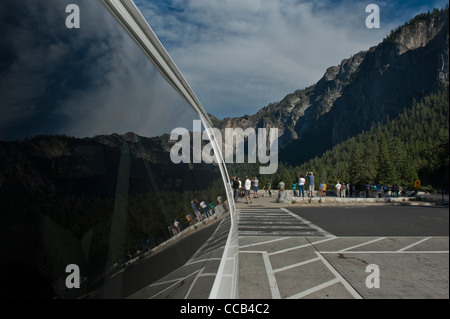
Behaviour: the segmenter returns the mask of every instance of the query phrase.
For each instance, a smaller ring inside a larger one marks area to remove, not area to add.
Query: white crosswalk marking
[[[238,228],[240,236],[284,236],[303,237],[307,236],[312,237],[318,236],[323,237],[333,236],[315,225],[299,217],[283,208],[246,208],[240,210],[238,214]]]

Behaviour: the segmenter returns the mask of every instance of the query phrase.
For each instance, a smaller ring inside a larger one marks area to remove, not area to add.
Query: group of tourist
[[[191,200],[191,206],[194,214],[188,212],[185,217],[189,225],[192,225],[196,223],[204,220],[207,218],[212,216],[215,212],[213,203],[211,202],[208,204],[203,200],[199,202],[197,199]],[[182,231],[180,223],[176,219],[168,226],[169,234],[172,235],[176,235]]]
[[[252,198],[258,198],[259,181],[257,177],[251,179],[247,176],[242,180],[237,176],[233,176],[231,179],[232,186],[234,194],[234,200],[236,203],[240,197],[240,199],[245,198],[245,203],[247,204],[252,203]],[[305,175],[301,174],[298,180],[292,181],[292,190],[295,197],[301,197],[305,198],[305,192],[307,193],[307,197],[313,198],[315,195],[315,177],[313,171],[308,171]],[[386,194],[384,195],[398,196],[406,194],[406,187],[401,188],[399,185],[388,186],[390,185],[380,185],[366,184],[366,197],[369,197],[369,191],[376,191]],[[336,196],[344,198],[347,197],[359,197],[361,189],[356,185],[351,185],[346,182],[342,182],[338,180],[334,187]],[[318,196],[323,197],[327,196],[328,185],[322,180],[318,187]],[[271,184],[268,180],[262,189],[271,196]],[[284,183],[282,183],[284,188]]]
[[[294,193],[294,196],[305,198],[305,188],[307,183],[308,189],[308,197],[314,197],[315,187],[315,180],[313,172],[307,172],[306,177],[301,174],[297,184],[295,180],[292,185],[292,189]],[[406,186],[401,187],[398,185],[381,185],[379,184],[375,185],[367,183],[365,186],[366,193],[366,197],[369,197],[369,191],[375,191],[379,194],[384,194],[386,196],[405,196],[406,192]],[[358,186],[350,184],[346,182],[341,182],[338,180],[334,187],[335,191],[337,197],[359,197],[361,191]],[[326,196],[327,188],[325,181],[322,181],[319,185],[319,197],[323,197]]]
[[[406,196],[406,186],[402,186],[402,187],[396,184],[392,185],[372,184],[367,183],[365,186],[366,196],[367,197],[369,197],[369,192],[374,191],[380,194],[384,194],[386,196],[393,196],[397,197],[402,196]]]
[[[292,181],[292,189],[294,196],[305,198],[305,191],[307,191],[307,196],[313,198],[315,193],[315,178],[313,172],[306,172],[306,176],[301,174],[298,181]],[[406,186],[392,185],[382,185],[378,184],[376,185],[367,183],[365,186],[366,197],[369,197],[369,192],[376,191],[379,196],[383,194],[386,196],[406,196]],[[334,187],[337,197],[359,197],[363,187],[364,186],[352,185],[346,182],[342,182],[338,180]],[[327,184],[322,180],[319,185],[319,191],[318,193],[319,197],[323,197],[327,195]]]
[[[239,198],[245,197],[247,203],[245,204],[252,203],[252,196],[251,192],[253,191],[253,198],[258,198],[259,180],[255,176],[251,181],[248,176],[245,176],[244,182],[243,184],[241,180],[238,176],[233,176],[231,180],[234,194],[234,201],[237,202]]]
[[[214,212],[214,207],[212,203],[210,203],[208,208],[208,204],[204,201],[199,202],[197,199],[195,199],[191,201],[192,208],[196,216],[197,220],[197,221],[201,221],[211,216]],[[190,223],[191,224],[192,219],[193,221],[192,215],[188,214],[186,218]],[[212,209],[213,213],[210,212],[209,207]]]
[[[308,197],[312,197],[314,196],[315,184],[315,178],[313,172],[307,172],[306,175],[306,179],[304,175],[300,175],[300,177],[297,185],[296,181],[293,182],[293,186],[294,196],[303,197],[304,199],[305,195],[305,189],[306,181],[308,181]],[[321,185],[322,189],[323,187],[323,182]]]

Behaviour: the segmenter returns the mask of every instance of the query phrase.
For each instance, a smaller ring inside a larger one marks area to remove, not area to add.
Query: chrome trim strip
[[[208,133],[211,142],[215,153],[219,158],[218,162],[227,195],[228,207],[230,211],[231,222],[231,226],[220,265],[209,298],[213,299],[220,298],[238,298],[238,283],[237,279],[238,263],[238,244],[237,221],[236,213],[231,185],[222,154],[215,139],[211,138],[208,128],[212,128],[212,123],[208,115],[193,91],[141,13],[132,0],[99,0],[111,14],[121,25],[137,44],[164,77],[187,102],[200,118]]]

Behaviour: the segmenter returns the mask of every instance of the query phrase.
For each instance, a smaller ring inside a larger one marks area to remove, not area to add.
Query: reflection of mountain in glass
[[[40,136],[20,142],[0,142],[0,156],[2,163],[0,192],[10,194],[27,192],[64,195],[69,194],[94,194],[104,196],[114,195],[116,189],[117,169],[125,143],[128,147],[129,157],[131,162],[130,181],[130,193],[138,193],[160,191],[194,191],[204,187],[216,172],[211,169],[215,166],[202,164],[176,165],[171,162],[169,151],[175,141],[170,142],[168,135],[152,138],[139,137],[131,132],[124,135],[105,135],[81,139],[63,136]],[[203,173],[193,175],[194,169]],[[15,169],[8,170],[7,166]]]
[[[170,160],[170,148],[169,137],[145,138],[129,133],[124,135],[114,135],[80,139],[63,136],[40,136],[20,142],[0,142],[0,198],[2,249],[2,258],[15,262],[19,260],[29,264],[41,274],[47,274],[49,283],[67,276],[64,272],[66,265],[75,263],[84,271],[83,275],[93,279],[114,263],[122,260],[134,249],[144,244],[148,247],[153,247],[169,238],[168,225],[176,219],[181,222],[181,227],[187,226],[186,214],[193,214],[190,201],[194,199],[203,200],[216,205],[218,196],[224,196],[220,172],[216,166],[204,164],[173,164]],[[122,237],[122,241],[116,248],[112,241]],[[113,235],[112,225],[116,225],[117,236]],[[1,266],[6,270],[11,264],[6,262]]]

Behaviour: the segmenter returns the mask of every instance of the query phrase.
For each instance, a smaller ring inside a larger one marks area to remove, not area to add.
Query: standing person
[[[202,220],[202,218],[197,205],[197,200],[193,200],[191,201],[192,207],[193,209],[196,216],[197,216],[197,220],[200,221]]]
[[[297,190],[297,185],[296,181],[293,181],[292,185],[292,189],[295,197],[299,196],[296,194],[298,193]]]
[[[234,176],[232,180],[232,184],[234,193],[234,199],[236,203],[238,201],[239,193],[239,183],[237,177],[238,176]]]
[[[251,182],[250,180],[246,175],[245,180],[245,185],[244,183],[245,190],[246,204],[248,204],[249,199],[251,204],[252,203],[251,196]]]
[[[303,198],[305,197],[304,192],[304,188],[306,181],[304,177],[304,175],[301,175],[299,179],[299,196],[303,197]]]
[[[347,187],[345,182],[343,182],[341,186],[341,197],[345,198],[346,196]]]
[[[171,223],[170,227],[173,235],[174,237],[177,233],[177,231],[173,223],[172,225]]]
[[[254,198],[258,198],[258,188],[259,182],[256,176],[255,176],[253,180],[253,184]]]
[[[206,218],[210,217],[211,215],[211,213],[209,211],[207,204],[206,205],[205,201],[202,201],[200,204],[200,205],[205,213]]]
[[[339,197],[340,197],[341,188],[342,186],[338,180],[336,186],[335,184],[336,192],[336,196]]]
[[[323,183],[323,195],[322,193],[323,197],[326,197],[327,185],[324,181]]]
[[[241,198],[243,197],[243,193],[242,182],[238,176],[238,180],[237,178],[239,185],[239,197]]]
[[[314,177],[313,172],[310,172],[310,174],[308,176],[309,193],[309,197],[314,197]]]
[[[174,220],[174,226],[176,229],[178,234],[181,230],[179,224],[180,223],[176,220]]]
[[[192,225],[193,221],[192,216],[191,214],[187,214],[186,216],[187,222],[188,220],[189,225]]]
[[[269,194],[270,198],[272,196],[271,189],[271,183],[268,181],[267,180],[265,187],[264,185],[265,192]]]
[[[368,183],[367,182],[365,186],[366,198],[370,198],[369,197],[370,184]]]
[[[323,182],[321,182],[319,186],[319,197],[322,197],[323,195]]]
[[[215,211],[214,206],[212,202],[211,201],[209,205],[212,213],[210,214],[214,215],[215,213]]]

